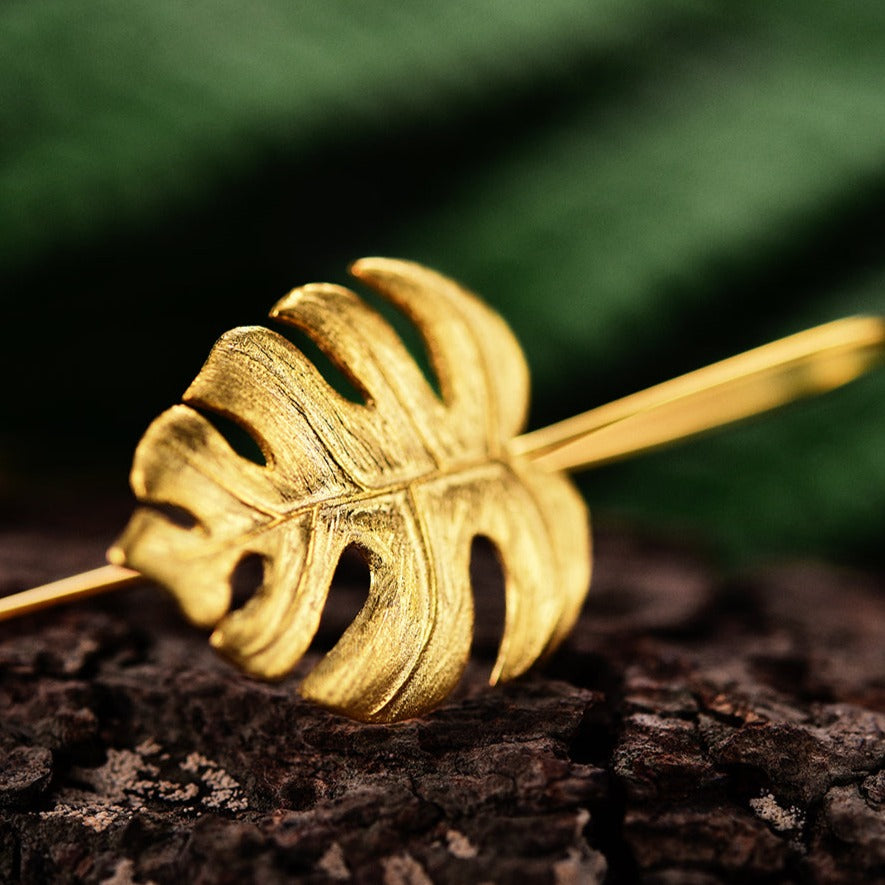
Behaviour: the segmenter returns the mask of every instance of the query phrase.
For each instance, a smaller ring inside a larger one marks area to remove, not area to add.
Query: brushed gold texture
[[[279,332],[263,327],[236,328],[222,336],[182,401],[155,419],[136,449],[131,485],[141,503],[179,507],[193,516],[195,525],[181,526],[150,505],[136,511],[108,558],[167,586],[193,624],[212,629],[211,644],[249,673],[266,678],[282,677],[301,659],[314,636],[339,557],[348,546],[364,550],[372,575],[367,602],[337,643],[301,682],[303,695],[331,709],[363,721],[388,722],[418,715],[438,704],[455,687],[468,660],[474,623],[469,564],[472,538],[485,535],[496,546],[505,576],[505,626],[492,681],[518,676],[569,633],[587,591],[590,574],[588,518],[582,498],[563,474],[544,471],[508,449],[507,444],[524,427],[530,376],[521,349],[504,321],[480,300],[449,279],[416,264],[386,259],[363,259],[351,272],[408,316],[422,335],[442,394],[438,397],[392,327],[356,293],[335,285],[313,284],[293,290],[272,308],[271,319],[305,331],[364,396],[357,404],[335,390],[306,356]],[[242,608],[231,611],[230,577],[243,558],[260,555],[265,573],[261,587]],[[255,438],[267,462],[262,466],[236,453],[211,422],[213,412],[233,420]]]

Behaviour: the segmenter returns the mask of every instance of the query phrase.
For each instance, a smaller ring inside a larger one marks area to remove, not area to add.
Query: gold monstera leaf
[[[304,654],[316,632],[334,570],[343,550],[354,545],[364,551],[372,576],[367,602],[347,630],[302,682],[301,693],[327,707],[364,721],[392,721],[427,712],[454,688],[468,659],[474,622],[469,567],[472,539],[485,535],[497,548],[505,576],[506,627],[491,681],[516,677],[559,642],[573,625],[589,583],[590,557],[585,505],[568,479],[560,473],[544,472],[508,448],[526,418],[529,377],[520,347],[502,318],[455,282],[413,263],[374,258],[355,263],[352,273],[405,313],[422,333],[442,395],[437,396],[391,326],[351,290],[326,283],[296,288],[271,310],[272,319],[305,331],[363,394],[364,402],[352,402],[330,386],[310,360],[284,336],[264,327],[241,327],[222,335],[183,400],[153,421],[136,450],[130,482],[145,507],[138,509],[109,555],[168,587],[191,622],[214,629],[210,642],[252,675],[275,678],[288,672]],[[231,611],[231,577],[243,558],[258,554],[264,561],[263,585],[243,608]],[[213,412],[233,420],[255,438],[267,462],[262,466],[236,453],[211,421]],[[194,525],[180,525],[156,505],[171,505],[192,514]]]

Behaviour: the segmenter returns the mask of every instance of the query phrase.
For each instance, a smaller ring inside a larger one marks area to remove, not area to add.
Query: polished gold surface
[[[850,382],[882,360],[885,337],[885,320],[862,316],[843,319],[819,326],[714,364],[515,439],[509,448],[516,454],[531,458],[538,465],[551,470],[572,470],[583,469],[616,460],[715,428],[768,410],[806,396],[822,393]]]
[[[358,720],[388,722],[421,714],[440,702],[455,686],[468,658],[474,621],[469,565],[472,539],[484,535],[496,546],[505,576],[506,611],[504,633],[491,681],[516,677],[563,639],[574,623],[589,585],[590,561],[586,508],[563,471],[584,468],[653,448],[848,382],[881,360],[885,344],[885,321],[855,317],[811,329],[520,437],[527,407],[529,376],[521,350],[503,319],[455,282],[411,262],[374,258],[357,261],[351,272],[410,318],[422,334],[441,393],[438,397],[389,324],[355,293],[335,285],[313,284],[294,290],[271,310],[272,320],[305,331],[361,393],[357,403],[335,390],[306,356],[277,331],[262,327],[237,328],[221,337],[183,399],[152,423],[136,450],[130,482],[142,506],[108,554],[112,565],[0,600],[0,620],[130,583],[145,575],[169,588],[192,623],[211,629],[211,644],[248,672],[264,678],[282,677],[301,659],[315,634],[336,565],[345,548],[356,547],[365,554],[372,574],[368,601],[333,649],[312,669],[301,685],[303,695]],[[232,582],[239,563],[258,555],[264,564],[262,585],[243,607],[232,610]],[[213,414],[234,420],[254,438],[264,456],[261,465],[237,453],[213,423]]]
[[[54,606],[62,602],[71,602],[127,586],[143,580],[143,576],[137,571],[114,565],[108,565],[75,575],[4,597],[0,597],[0,622]]]
[[[589,586],[590,559],[586,510],[578,493],[564,475],[542,471],[506,448],[525,420],[529,378],[522,352],[502,318],[454,282],[416,264],[370,258],[353,265],[353,274],[409,316],[423,336],[442,395],[437,396],[389,324],[351,290],[319,283],[294,290],[271,310],[273,320],[307,332],[364,396],[355,403],[334,390],[305,355],[278,332],[262,327],[237,328],[221,337],[183,400],[154,421],[137,448],[130,480],[137,497],[145,504],[171,505],[191,513],[197,524],[183,527],[151,507],[138,510],[108,557],[169,587],[192,623],[213,629],[211,643],[248,672],[261,677],[282,677],[302,658],[315,633],[341,551],[353,545],[365,553],[372,575],[367,603],[339,641],[302,682],[302,694],[328,707],[364,721],[391,721],[420,714],[437,704],[454,688],[468,659],[474,622],[469,566],[472,538],[485,535],[497,546],[505,576],[506,615],[503,638],[491,680],[516,677],[568,634]],[[264,584],[243,608],[231,611],[230,578],[239,562],[253,553],[264,559]],[[237,454],[212,424],[213,413],[235,420],[257,440],[267,464],[259,465]]]

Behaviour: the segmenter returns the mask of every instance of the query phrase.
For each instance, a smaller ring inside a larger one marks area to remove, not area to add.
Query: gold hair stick
[[[60,604],[76,601],[113,590],[129,586],[145,579],[139,572],[114,565],[106,565],[94,569],[0,598],[0,621],[8,620]]]
[[[367,603],[333,649],[320,660],[299,687],[302,694],[333,710],[365,721],[388,722],[421,714],[442,701],[458,681],[468,658],[474,620],[469,568],[471,540],[481,534],[493,542],[503,563],[506,608],[504,634],[490,682],[516,677],[563,640],[576,620],[589,585],[591,559],[584,502],[565,474],[674,441],[849,382],[880,360],[885,349],[885,322],[877,318],[850,318],[815,328],[729,359],[537,431],[520,436],[528,401],[528,369],[510,328],[488,306],[450,279],[411,262],[374,258],[356,262],[351,273],[409,316],[424,338],[442,395],[436,396],[390,325],[354,293],[337,285],[313,284],[294,290],[273,308],[271,319],[307,332],[364,396],[361,403],[341,397],[288,339],[265,327],[238,328],[222,336],[182,400],[152,423],[136,450],[130,482],[142,506],[107,555],[112,565],[0,599],[0,620],[129,584],[144,576],[167,586],[192,624],[212,629],[210,643],[248,673],[269,679],[285,675],[301,658],[313,638],[338,559],[345,548],[358,547],[368,560],[372,578]],[[242,608],[232,609],[231,578],[240,562],[257,555],[265,565],[262,585]],[[259,465],[237,454],[210,421],[213,412],[234,420],[256,439],[266,462]],[[163,511],[169,505],[192,516],[193,524],[177,524]]]
[[[580,470],[617,460],[731,423],[808,396],[830,391],[859,377],[881,360],[885,343],[885,321],[876,317],[856,316],[824,324],[724,360],[541,429],[517,437],[511,445],[515,453],[528,457],[544,468],[554,470]]]
[[[525,456],[546,470],[584,470],[684,439],[763,412],[807,396],[821,394],[854,380],[882,360],[885,343],[885,320],[860,315],[821,325],[703,368],[549,426],[514,438],[510,446],[514,454]],[[143,580],[141,573],[119,566],[109,565],[0,598],[0,621],[59,604],[118,589]]]

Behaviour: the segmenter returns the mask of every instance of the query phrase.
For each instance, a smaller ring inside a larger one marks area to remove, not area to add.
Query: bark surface
[[[216,657],[200,634],[185,625],[166,596],[149,586],[0,625],[0,881],[115,883],[247,882],[560,883],[872,882],[885,879],[885,591],[879,580],[814,564],[793,565],[725,581],[684,548],[605,532],[596,538],[596,572],[591,596],[573,636],[547,664],[514,684],[489,690],[484,684],[501,630],[502,596],[492,555],[478,548],[475,559],[478,624],[474,661],[454,698],[426,718],[394,726],[364,726],[327,713],[299,699],[294,687],[317,655],[281,684],[264,684],[245,677]],[[63,513],[51,527],[7,529],[0,538],[0,593],[100,564],[102,549],[122,521],[115,512],[73,532]],[[365,575],[353,564],[341,567],[320,632],[321,648],[330,648],[364,597]]]

